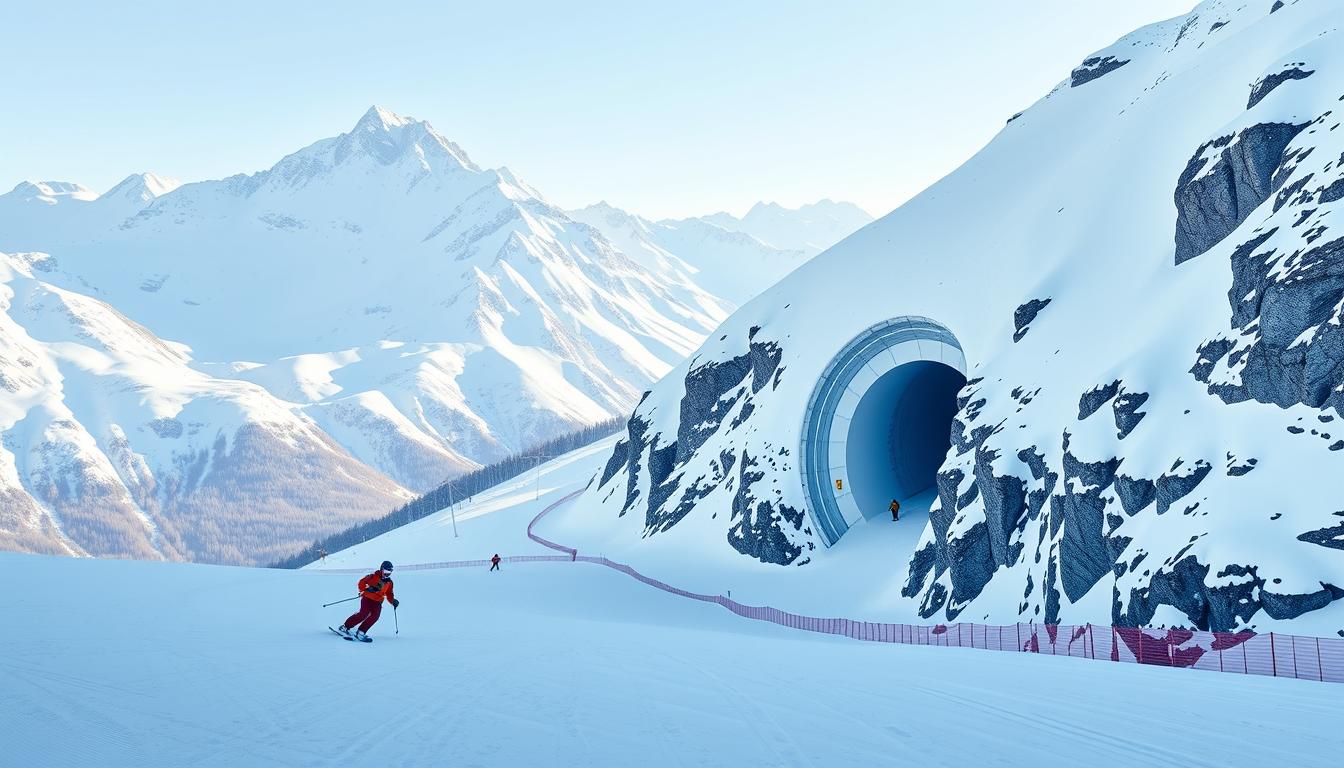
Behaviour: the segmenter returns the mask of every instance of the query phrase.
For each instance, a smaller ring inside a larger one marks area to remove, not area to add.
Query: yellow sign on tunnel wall
[[[843,491],[843,479],[835,479],[835,486],[837,491]]]

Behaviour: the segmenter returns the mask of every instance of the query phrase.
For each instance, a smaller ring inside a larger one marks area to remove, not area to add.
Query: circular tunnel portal
[[[800,457],[809,512],[828,547],[861,519],[887,515],[891,499],[903,500],[931,487],[950,443],[950,425],[956,411],[956,395],[965,383],[965,358],[959,342],[947,328],[926,317],[907,316],[892,319],[869,328],[846,345],[827,367],[816,385],[805,416]]]

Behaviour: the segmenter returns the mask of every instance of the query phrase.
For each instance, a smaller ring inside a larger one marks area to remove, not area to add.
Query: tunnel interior
[[[856,506],[864,518],[887,516],[891,499],[904,500],[934,486],[937,471],[950,445],[950,425],[957,410],[956,395],[966,381],[962,374],[948,365],[936,361],[916,360],[893,368],[875,381],[863,395],[851,421],[845,447],[847,471]]]
[[[959,391],[965,383],[966,355],[955,335],[947,327],[928,317],[905,315],[884,320],[865,329],[840,348],[819,376],[803,416],[799,467],[809,515],[826,547],[835,545],[856,523],[888,513],[890,499],[906,500],[929,489],[946,454]]]

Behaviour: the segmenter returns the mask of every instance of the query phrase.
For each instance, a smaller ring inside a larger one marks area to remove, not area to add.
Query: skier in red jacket
[[[499,565],[501,561],[501,558],[496,552],[489,561],[492,563],[490,571],[494,571],[499,570]]]
[[[366,633],[380,617],[383,601],[385,597],[396,609],[400,602],[394,597],[392,576],[393,566],[390,561],[383,561],[379,570],[362,577],[358,583],[361,594],[360,610],[348,618],[336,631],[348,639],[372,642]]]

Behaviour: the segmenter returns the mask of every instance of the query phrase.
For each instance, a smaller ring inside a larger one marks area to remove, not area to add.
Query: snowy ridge
[[[873,217],[852,203],[823,200],[791,209],[776,203],[757,202],[741,219],[723,211],[698,219],[729,231],[743,233],[776,249],[800,251],[810,257],[828,248],[872,221]]]
[[[382,475],[349,513],[328,515],[321,504],[266,512],[278,523],[290,515],[323,519],[330,530],[385,511],[390,501],[535,444],[629,410],[648,386],[689,353],[734,305],[700,285],[689,268],[632,260],[593,227],[577,223],[506,169],[484,170],[429,124],[374,106],[347,133],[315,142],[258,173],[184,185],[153,174],[134,174],[101,196],[72,183],[22,184],[0,198],[0,251],[21,253],[46,287],[96,303],[151,339],[174,339],[172,369],[136,382],[168,404],[130,422],[78,388],[51,389],[52,403],[81,396],[90,402],[68,421],[107,445],[113,432],[171,417],[188,397],[167,381],[203,381],[205,388],[247,393],[256,406],[195,415],[199,435],[228,434],[284,422],[284,432],[302,431]],[[194,545],[71,544],[72,551],[263,562],[268,555],[211,554]],[[43,551],[56,544],[59,516],[29,474],[6,481],[6,493],[27,497],[25,520],[48,519]],[[156,493],[163,492],[165,467],[186,461],[163,444],[141,445],[132,438],[123,461],[151,466]],[[35,432],[0,426],[14,455],[22,456],[48,443]],[[736,283],[743,292],[763,289],[765,278],[748,271]],[[282,537],[293,542],[309,535],[296,530]],[[186,450],[214,452],[209,441]],[[243,494],[245,508],[262,498]]]
[[[41,279],[51,259],[43,254],[0,255],[0,433],[0,484],[7,501],[0,512],[0,546],[63,554],[182,559],[237,563],[286,552],[338,521],[353,522],[406,498],[406,491],[355,461],[310,421],[254,384],[208,376],[193,369],[185,346],[161,340],[99,299],[59,288]],[[308,487],[286,486],[316,475],[325,481]]]
[[[1344,354],[1340,341],[1339,235],[1329,225],[1338,204],[1344,132],[1338,131],[1341,7],[1307,0],[1275,7],[1208,0],[1184,17],[1142,28],[1088,59],[1097,61],[1017,117],[978,156],[910,202],[807,263],[736,313],[643,401],[590,493],[561,519],[573,540],[662,574],[689,556],[730,583],[786,565],[798,595],[835,585],[806,573],[829,573],[873,531],[860,520],[834,548],[820,540],[795,459],[808,398],[833,355],[865,329],[902,314],[931,317],[954,333],[969,363],[927,525],[903,568],[848,598],[890,616],[1010,624],[1016,621],[1181,626],[1218,630],[1283,628],[1327,636],[1343,630],[1344,562],[1340,558],[1339,437]],[[1252,88],[1289,64],[1315,73]]]
[[[663,278],[667,285],[698,285],[737,306],[758,294],[821,250],[808,248],[789,249],[771,246],[737,228],[740,223],[730,217],[729,226],[722,226],[712,220],[727,214],[680,220],[651,221],[603,202],[569,213],[571,218],[594,227],[624,253]],[[861,223],[836,235],[835,240],[853,232]],[[825,232],[812,233],[823,238]]]

